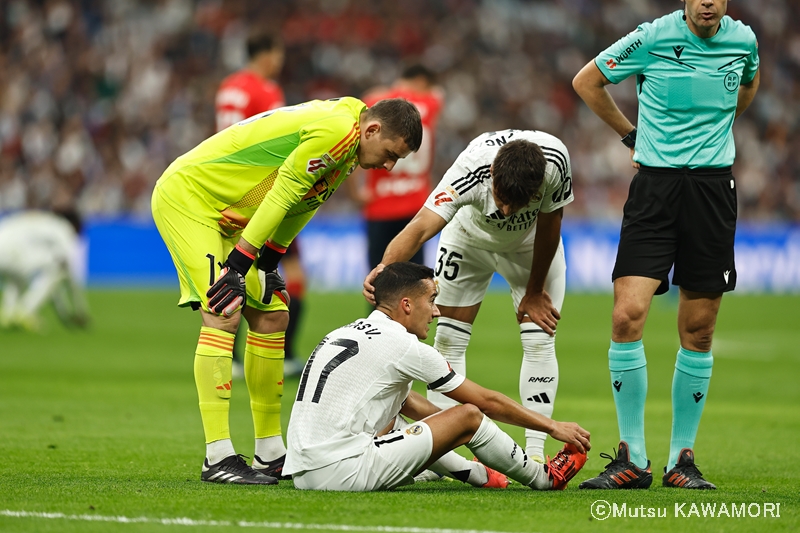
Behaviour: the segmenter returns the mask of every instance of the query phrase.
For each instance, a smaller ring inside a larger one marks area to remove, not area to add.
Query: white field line
[[[185,517],[169,518],[132,517],[120,516],[90,515],[85,514],[79,515],[56,512],[50,513],[8,510],[0,510],[0,516],[19,518],[32,518],[56,520],[123,523],[141,523],[167,525],[192,526],[243,527],[288,530],[318,530],[391,533],[508,533],[485,530],[446,529],[414,527],[370,526],[363,526],[336,524],[310,524],[286,522],[260,522],[217,520],[197,520]]]

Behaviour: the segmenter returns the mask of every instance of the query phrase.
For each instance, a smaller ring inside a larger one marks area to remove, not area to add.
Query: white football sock
[[[255,456],[257,456],[261,464],[265,466],[265,462],[271,462],[285,455],[286,451],[281,435],[277,435],[275,436],[255,439]]]
[[[488,473],[483,465],[478,462],[468,460],[452,450],[441,457],[434,463],[427,468],[442,476],[446,476],[469,484],[476,487],[480,487],[488,482]]]
[[[558,364],[555,353],[555,338],[543,332],[537,324],[527,322],[520,325],[521,338],[523,350],[523,359],[520,373],[519,388],[522,405],[531,410],[548,418],[552,418],[554,403],[558,386],[559,376]],[[527,450],[530,456],[538,456],[544,458],[544,445],[547,434],[541,431],[525,430]]]
[[[434,348],[440,352],[450,364],[453,370],[460,375],[466,376],[466,364],[465,355],[471,334],[472,324],[444,317],[439,317],[434,342]],[[446,409],[460,404],[440,393],[432,391],[427,391],[427,399],[442,409]]]
[[[482,463],[505,474],[512,479],[537,490],[546,490],[552,488],[552,484],[545,466],[529,459],[525,451],[494,423],[485,416],[471,441],[466,445]]]
[[[231,439],[221,439],[207,444],[206,456],[209,465],[214,465],[226,458],[230,456],[235,455],[235,451]]]

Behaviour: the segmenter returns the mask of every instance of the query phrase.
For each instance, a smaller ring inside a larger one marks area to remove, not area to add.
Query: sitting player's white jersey
[[[374,311],[369,316],[334,331],[324,338],[311,355],[302,374],[287,433],[287,455],[283,473],[290,474],[318,469],[346,458],[361,454],[373,443],[373,438],[397,416],[410,391],[413,379],[428,383],[428,388],[440,392],[450,392],[462,384],[465,378],[454,372],[441,354],[380,311]]]
[[[550,213],[573,201],[571,167],[567,149],[559,139],[545,132],[522,130],[504,130],[485,133],[475,138],[459,156],[427,199],[424,206],[439,215],[449,223],[453,221],[470,245],[490,251],[499,253],[532,249],[535,233],[536,218],[539,212]],[[543,188],[526,207],[506,218],[498,209],[493,197],[490,168],[499,149],[505,144],[516,139],[525,139],[540,146],[547,161]]]

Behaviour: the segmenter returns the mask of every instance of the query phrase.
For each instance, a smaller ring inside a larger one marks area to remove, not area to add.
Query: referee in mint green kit
[[[735,181],[730,169],[735,156],[732,123],[752,102],[759,84],[757,41],[751,28],[725,15],[729,0],[684,0],[684,9],[643,24],[601,53],[577,74],[572,85],[590,109],[617,132],[631,152],[632,165],[639,170],[631,183],[624,211],[618,252],[613,273],[614,297],[609,365],[620,434],[618,453],[601,474],[580,484],[580,489],[619,489],[648,488],[653,480],[644,437],[644,411],[647,388],[646,356],[641,337],[653,296],[667,292],[669,271],[674,265],[673,284],[680,287],[678,326],[680,341],[672,385],[673,422],[669,457],[662,481],[664,486],[692,489],[716,489],[695,466],[693,448],[712,373],[712,338],[722,294],[735,288],[734,240],[737,212]],[[620,111],[604,86],[621,81],[635,74],[639,107],[638,130]]]

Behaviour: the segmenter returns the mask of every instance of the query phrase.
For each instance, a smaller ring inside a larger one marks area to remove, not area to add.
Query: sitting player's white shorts
[[[431,458],[433,440],[430,428],[425,422],[417,421],[403,428],[394,430],[380,437],[375,437],[368,447],[361,455],[350,457],[319,469],[293,474],[294,487],[298,489],[340,491],[369,491],[386,490],[413,483],[414,477]]]
[[[439,292],[435,304],[451,307],[468,307],[483,301],[485,294],[495,272],[499,273],[507,281],[511,290],[515,312],[524,296],[530,275],[533,255],[533,247],[512,252],[493,252],[478,248],[474,244],[468,243],[461,237],[461,225],[451,223],[444,227],[437,248],[437,261],[435,267],[436,281]],[[560,311],[564,300],[566,280],[566,265],[563,244],[561,240],[550,267],[544,287],[549,295],[554,306]]]

